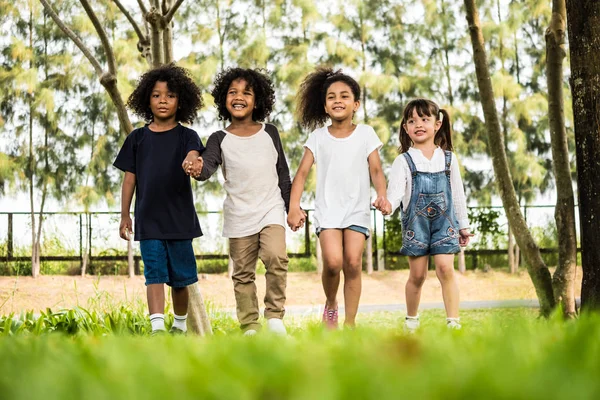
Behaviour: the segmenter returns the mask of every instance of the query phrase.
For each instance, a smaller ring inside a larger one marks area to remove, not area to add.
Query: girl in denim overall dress
[[[436,274],[441,284],[444,303],[447,315],[447,327],[460,329],[459,314],[459,293],[454,274],[454,255],[467,245],[471,236],[467,214],[465,195],[457,159],[452,152],[451,125],[448,113],[432,101],[424,99],[417,99],[408,103],[404,110],[400,130],[400,154],[393,163],[388,189],[388,199],[392,206],[392,211],[401,206],[403,239],[401,253],[408,256],[410,271],[409,278],[405,287],[407,314],[404,325],[408,331],[413,331],[419,327],[418,309],[422,286],[427,276],[429,257],[432,256],[436,267]]]

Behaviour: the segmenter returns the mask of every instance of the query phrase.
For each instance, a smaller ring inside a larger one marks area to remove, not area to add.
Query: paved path
[[[539,308],[539,301],[536,299],[526,299],[524,300],[504,300],[482,301],[464,301],[460,303],[460,309],[475,309],[498,308],[528,307],[535,308]],[[305,306],[286,306],[286,315],[304,316],[306,317],[314,315],[320,316],[323,311],[323,305],[309,305]],[[386,312],[402,312],[406,311],[406,304],[382,304],[380,305],[359,305],[359,313]],[[428,303],[421,303],[419,309],[444,309],[444,302],[432,302]],[[229,314],[235,315],[235,309],[224,310]],[[340,315],[344,313],[344,307],[340,306],[339,311]],[[579,298],[576,301],[579,307],[580,301]]]

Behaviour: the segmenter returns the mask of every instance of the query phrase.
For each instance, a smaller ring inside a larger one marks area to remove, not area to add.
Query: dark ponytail
[[[434,140],[437,145],[444,150],[453,151],[452,141],[451,139],[452,133],[452,129],[450,119],[448,112],[444,109],[439,109],[439,113],[436,115],[436,119],[440,120],[440,113],[442,117],[442,124],[440,128],[437,132]]]
[[[356,101],[360,101],[360,87],[357,81],[345,74],[340,70],[334,71],[331,67],[319,66],[316,70],[308,75],[301,84],[297,97],[297,107],[296,111],[297,117],[301,125],[306,128],[311,130],[324,125],[329,117],[325,111],[325,100],[327,91],[330,86],[337,81],[341,81],[345,83],[350,87]]]
[[[442,125],[435,135],[434,143],[444,150],[453,151],[451,136],[452,136],[452,130],[450,118],[448,113],[445,109],[441,109],[436,103],[431,100],[419,98],[409,102],[404,109],[399,132],[400,148],[401,153],[407,152],[413,143],[404,127],[408,119],[413,116],[413,111],[417,110],[417,114],[421,117],[425,115],[442,121]]]

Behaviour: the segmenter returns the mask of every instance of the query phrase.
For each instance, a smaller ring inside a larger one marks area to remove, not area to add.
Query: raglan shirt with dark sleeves
[[[289,170],[279,133],[276,127],[270,124],[263,124],[262,128],[254,135],[247,137],[240,137],[224,130],[216,131],[208,138],[205,150],[202,155],[204,164],[199,180],[207,180],[221,165],[225,181],[223,186],[227,194],[223,204],[224,221],[223,226],[223,236],[230,238],[246,237],[258,233],[267,225],[276,224],[285,227],[285,213],[288,209],[291,189]]]
[[[197,133],[191,129],[178,124],[174,129],[162,132],[153,132],[146,126],[134,130],[127,137],[113,165],[122,171],[134,173],[136,177],[134,238],[136,241],[149,239],[172,240],[183,240],[203,236],[195,209],[190,178],[183,170],[181,165],[189,151],[196,150],[202,153],[204,147]]]

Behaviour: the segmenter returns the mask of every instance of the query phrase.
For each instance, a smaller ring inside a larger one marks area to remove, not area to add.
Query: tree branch
[[[173,18],[175,13],[179,7],[180,7],[184,0],[177,0],[176,2],[171,8],[165,16],[166,23],[170,23]]]
[[[104,72],[102,67],[99,62],[94,56],[90,50],[86,47],[78,36],[68,27],[64,23],[53,8],[48,2],[47,0],[40,0],[40,2],[43,6],[46,11],[58,26],[74,43],[82,52],[90,62],[98,75],[101,76]]]
[[[113,1],[125,16],[131,24],[133,28],[138,36],[140,42],[144,42],[148,40],[144,35],[138,24],[128,11],[122,4],[119,0],[113,0]]]
[[[148,12],[148,11],[143,2],[143,0],[137,0],[140,8],[145,18],[145,16]]]
[[[116,63],[112,47],[104,30],[102,26],[95,13],[91,7],[88,0],[80,0],[80,1],[97,32],[101,41],[103,47],[105,51],[108,65],[109,72],[116,76],[117,72]]]

